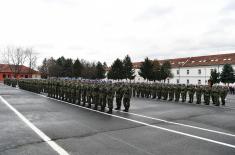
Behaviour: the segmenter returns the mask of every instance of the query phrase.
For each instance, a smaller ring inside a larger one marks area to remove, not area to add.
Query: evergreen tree
[[[48,62],[46,58],[44,58],[44,59],[41,66],[38,67],[38,71],[39,70],[41,74],[41,78],[46,79],[49,73],[48,72]]]
[[[105,70],[104,65],[106,64],[102,65],[102,64],[99,60],[96,66],[96,79],[104,79],[105,77]]]
[[[123,61],[123,65],[124,77],[127,81],[127,79],[131,80],[135,78],[135,74],[134,76],[135,70],[134,72],[132,61],[131,63],[131,59],[128,54],[124,59]]]
[[[64,77],[72,77],[73,75],[73,61],[70,57],[69,59],[65,59],[65,61],[63,67],[63,73]]]
[[[76,59],[73,65],[73,76],[76,78],[81,77],[82,70],[85,68],[83,66],[79,59]]]
[[[64,57],[63,56],[59,58],[56,60],[56,66],[53,67],[56,67],[56,71],[58,75],[57,76],[61,77],[65,77],[64,69],[65,61],[66,61]]]
[[[108,79],[119,80],[124,78],[123,66],[123,62],[119,59],[116,59],[111,66],[110,71],[108,73]]]
[[[225,83],[226,84],[233,83],[235,82],[234,71],[233,67],[229,64],[225,64],[223,67],[221,74],[220,73],[220,78],[221,82]]]
[[[213,84],[219,83],[220,81],[219,77],[220,79],[220,73],[217,73],[217,70],[212,70],[211,73],[210,80],[212,83]]]
[[[83,63],[84,69],[82,71],[81,76],[82,78],[89,79],[95,79],[96,77],[96,65],[93,61],[92,63],[84,60],[81,60],[82,65]]]
[[[171,65],[169,61],[165,61],[162,65],[160,71],[161,79],[162,81],[163,79],[165,84],[165,81],[168,77],[169,78],[173,77],[173,74],[171,72]]]
[[[56,60],[52,57],[50,59],[49,58],[47,62],[48,66],[48,73],[49,77],[60,77],[61,71],[60,73],[61,68],[62,67],[58,65]]]
[[[153,75],[152,80],[157,81],[155,80],[160,81],[161,79],[161,77],[160,72],[161,68],[160,64],[158,60],[154,60],[153,63]]]
[[[154,79],[153,78],[153,62],[152,64],[151,60],[148,59],[148,56],[141,65],[140,68],[140,72],[139,70],[138,74],[145,79],[150,80]]]

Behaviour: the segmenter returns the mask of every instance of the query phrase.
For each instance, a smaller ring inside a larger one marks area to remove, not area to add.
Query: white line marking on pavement
[[[228,133],[224,132],[222,132],[214,130],[203,128],[195,126],[193,126],[185,124],[175,122],[169,121],[162,119],[151,117],[139,114],[128,112],[119,111],[119,112],[124,113],[130,114],[141,117],[150,119],[160,121],[165,123],[177,125],[187,127],[196,129],[206,131],[215,133],[224,135],[228,136],[235,137],[235,135],[233,134]]]
[[[78,107],[92,111],[106,115],[111,116],[125,120],[139,124],[140,124],[150,127],[166,131],[182,135],[193,138],[209,142],[217,144],[224,146],[225,146],[235,149],[235,145],[230,144],[214,140],[198,136],[182,132],[166,128],[154,125],[151,125],[151,124],[139,121],[127,118],[115,115],[102,112],[88,108],[81,106],[72,104],[68,102],[63,101],[56,99],[52,98],[42,95],[38,94],[38,95],[43,97],[46,98],[57,101],[61,102],[74,106]]]
[[[11,105],[1,96],[0,97],[1,101],[11,109],[18,117],[32,129],[35,133],[39,135],[43,140],[44,141],[59,154],[62,155],[68,155],[70,154],[63,149],[63,148],[53,141],[44,133],[28,120],[18,111]]]

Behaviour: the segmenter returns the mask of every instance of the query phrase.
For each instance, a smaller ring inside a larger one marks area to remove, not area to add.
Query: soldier
[[[77,104],[80,105],[81,103],[81,83],[79,82],[77,82],[76,87],[76,96]]]
[[[205,105],[209,105],[210,101],[211,92],[211,88],[209,86],[205,86],[204,91],[204,99]]]
[[[113,102],[115,91],[115,90],[112,84],[111,84],[106,87],[108,87],[107,91],[107,95],[108,105],[109,111],[106,113],[110,113],[111,115],[113,107]]]
[[[185,102],[186,100],[187,93],[187,89],[185,85],[183,85],[185,84],[181,85],[181,94],[182,102]]]
[[[101,106],[101,111],[104,112],[105,111],[106,103],[107,92],[106,87],[107,85],[102,84],[100,88],[99,96],[100,96],[99,102]]]
[[[139,99],[141,92],[140,88],[141,90],[140,85],[138,82],[136,85],[136,95]]]
[[[196,104],[201,104],[201,99],[202,93],[203,91],[201,86],[199,85],[197,85],[195,90],[196,92],[196,97],[197,99]]]
[[[123,93],[122,86],[121,84],[118,86],[116,86],[116,106],[118,106],[114,109],[116,110],[120,110],[121,108],[121,102],[123,97]]]
[[[157,84],[156,91],[158,100],[159,99],[161,99],[162,91],[162,89],[161,84]]]
[[[138,86],[134,83],[131,84],[133,97],[137,96],[136,95],[136,86]]]
[[[87,98],[88,108],[91,108],[92,98],[92,85],[90,82],[87,86]]]
[[[178,102],[180,98],[181,90],[181,85],[176,85],[175,88],[175,102]]]
[[[168,89],[169,93],[169,101],[175,100],[174,99],[174,94],[176,87],[175,89],[175,85],[169,85],[169,91]]]
[[[140,87],[141,93],[141,97],[144,98],[145,96],[145,90],[144,83],[142,83]]]
[[[94,98],[93,96],[94,100],[94,104],[95,104],[94,110],[97,110],[98,109],[99,101],[99,85],[97,84],[95,84],[94,89]]]
[[[168,93],[169,89],[167,85],[165,83],[162,88],[162,92],[163,100],[167,100],[168,96]]]
[[[52,97],[52,81],[50,79],[48,82],[48,97]]]
[[[127,85],[125,85],[123,91],[124,92],[123,99],[123,104],[125,109],[122,111],[127,112],[129,111],[130,103],[130,99],[132,95],[132,93],[131,88]]]
[[[73,81],[71,87],[71,95],[72,93],[71,98],[71,102],[74,104],[76,104],[76,92],[77,90],[76,86],[76,82]]]
[[[222,104],[223,105],[225,105],[225,99],[228,93],[228,87],[224,86],[223,86],[219,89],[220,91],[220,96]]]
[[[82,106],[85,106],[86,102],[87,88],[85,83],[83,83],[82,88]]]
[[[215,106],[219,106],[220,105],[219,96],[220,95],[219,92],[220,94],[219,87],[217,86],[212,86],[211,93],[213,103]]]
[[[195,86],[193,85],[189,85],[188,89],[189,101],[188,103],[193,103],[194,96],[195,92]]]
[[[151,91],[152,99],[155,99],[156,97],[156,84],[154,84],[149,87],[151,87]]]
[[[62,81],[61,86],[62,84],[61,89],[61,98],[64,102],[65,100],[65,96],[67,87],[66,82],[67,81]]]

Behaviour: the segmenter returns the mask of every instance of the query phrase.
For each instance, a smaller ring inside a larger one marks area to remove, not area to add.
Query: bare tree
[[[27,57],[26,53],[24,49],[20,47],[8,47],[4,50],[3,55],[3,62],[9,65],[9,67],[14,75],[15,79],[20,72],[21,72],[22,66],[25,62]]]
[[[33,68],[34,70],[37,66],[36,67],[37,59],[37,53],[33,52],[33,49],[31,48],[27,48],[25,49],[26,59],[28,63],[29,71],[30,74],[32,71]]]

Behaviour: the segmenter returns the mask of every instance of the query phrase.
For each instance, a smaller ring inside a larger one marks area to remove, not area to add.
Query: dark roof
[[[164,61],[170,61],[172,68],[185,67],[205,66],[223,65],[226,64],[235,64],[235,53],[231,53],[227,54],[211,55],[204,56],[190,57],[180,58],[172,59],[158,60],[161,65]],[[133,66],[135,69],[140,68],[140,66],[142,62],[135,62],[134,61]]]
[[[35,74],[39,74],[41,73],[37,71],[23,65],[20,65],[20,74],[29,74],[27,73]],[[14,69],[14,65],[2,64],[0,64],[0,72],[3,73],[11,73],[12,72],[11,68]]]

